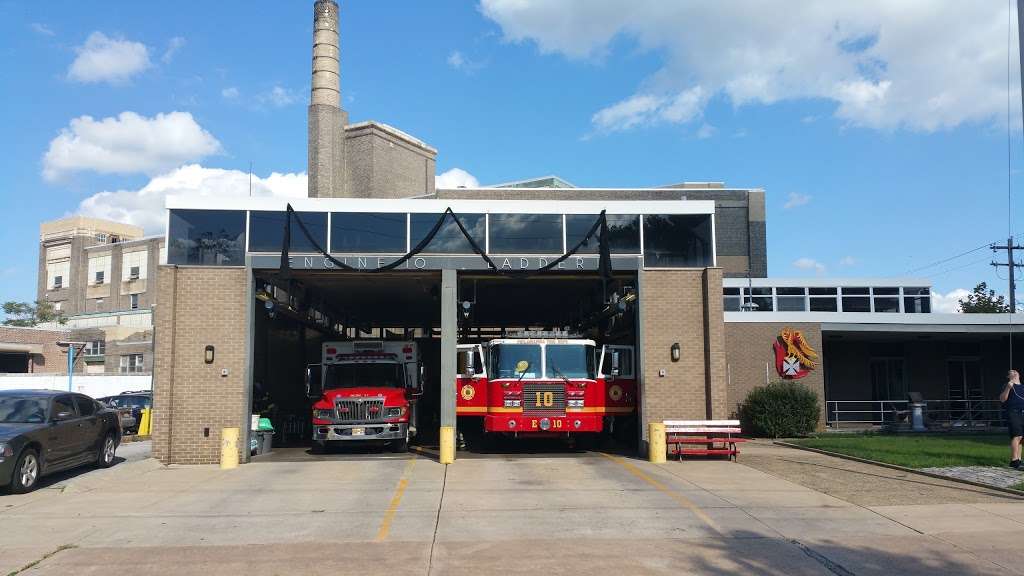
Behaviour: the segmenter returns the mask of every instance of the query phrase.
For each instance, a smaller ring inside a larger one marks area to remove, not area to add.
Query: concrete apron
[[[501,457],[458,461],[447,468],[427,458],[310,462],[264,462],[225,472],[213,467],[160,467],[144,462],[119,465],[101,479],[85,478],[66,491],[44,490],[26,496],[0,496],[0,574],[5,574],[62,546],[74,545],[40,561],[31,574],[108,574],[111,565],[129,565],[141,573],[173,571],[178,574],[386,574],[405,573],[466,574],[574,574],[586,570],[627,574],[729,573],[798,574],[858,574],[1013,573],[1024,562],[1016,544],[1024,534],[1024,503],[1001,503],[863,508],[736,463],[708,460],[657,464],[592,453],[573,458]]]

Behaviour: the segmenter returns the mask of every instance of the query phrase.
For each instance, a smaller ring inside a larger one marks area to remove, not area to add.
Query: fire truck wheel
[[[408,435],[404,439],[392,441],[390,448],[392,452],[399,453],[403,453],[408,451]]]

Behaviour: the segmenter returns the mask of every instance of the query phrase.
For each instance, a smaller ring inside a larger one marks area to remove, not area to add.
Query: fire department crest
[[[800,331],[785,327],[780,333],[773,345],[775,356],[777,374],[784,379],[791,380],[803,378],[816,368],[818,353],[809,345]]]
[[[608,394],[610,399],[617,402],[622,398],[623,394],[623,389],[618,385],[612,385],[609,389]]]
[[[461,388],[460,392],[461,396],[464,400],[469,401],[473,399],[475,395],[475,390],[473,386],[469,384],[464,384]]]

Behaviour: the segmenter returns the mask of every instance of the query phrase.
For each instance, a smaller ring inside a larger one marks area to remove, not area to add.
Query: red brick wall
[[[0,326],[0,342],[16,344],[43,344],[42,354],[32,354],[33,373],[67,373],[67,356],[56,342],[69,339],[69,330],[54,330]]]

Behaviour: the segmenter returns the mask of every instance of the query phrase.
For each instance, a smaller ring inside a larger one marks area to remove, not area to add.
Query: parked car
[[[125,434],[137,434],[141,420],[141,413],[143,409],[152,407],[152,391],[127,391],[117,395],[100,398],[97,400],[120,413],[121,427]]]
[[[117,413],[91,398],[82,394],[45,390],[0,390],[0,487],[6,486],[13,493],[24,493],[33,490],[42,476],[86,464],[91,464],[105,468],[113,465],[116,451],[121,439],[121,429]]]

